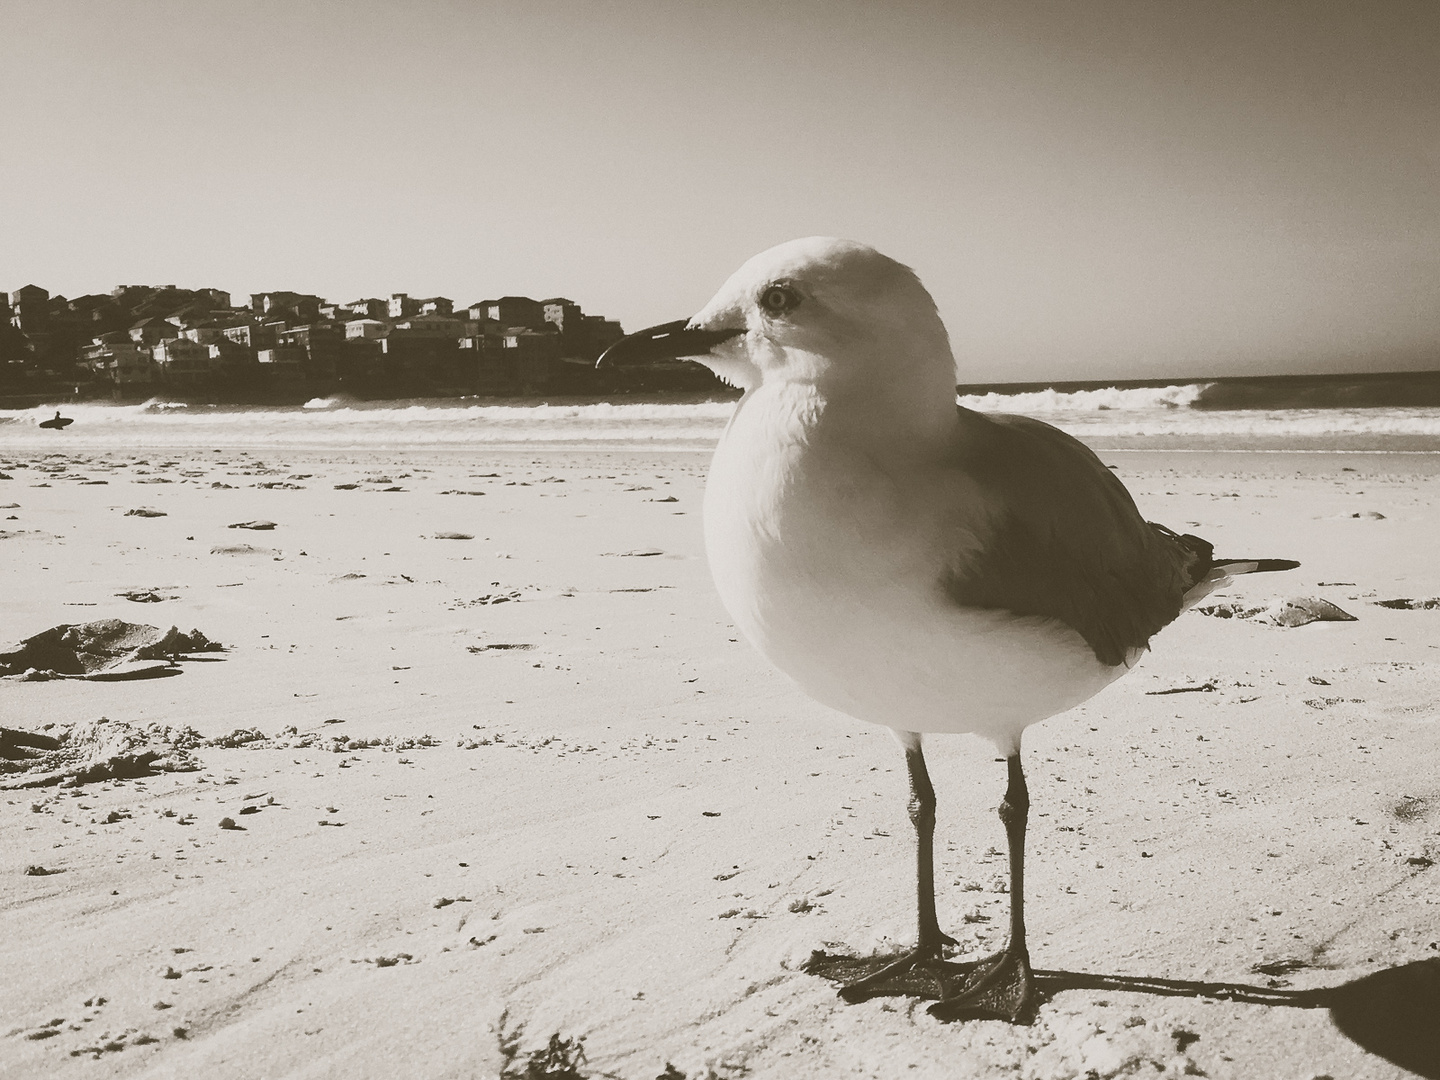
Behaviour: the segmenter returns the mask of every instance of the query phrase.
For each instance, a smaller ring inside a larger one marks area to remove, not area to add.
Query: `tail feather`
[[[1186,610],[1234,577],[1250,573],[1292,570],[1300,565],[1297,561],[1280,559],[1254,559],[1250,560],[1214,560],[1204,578],[1197,582],[1184,594],[1181,610]]]
[[[1286,559],[1216,559],[1213,555],[1213,546],[1203,538],[1190,534],[1178,534],[1165,526],[1151,522],[1149,527],[1166,540],[1177,568],[1187,586],[1181,602],[1181,611],[1185,610],[1233,577],[1249,573],[1284,571],[1297,568],[1301,563]]]

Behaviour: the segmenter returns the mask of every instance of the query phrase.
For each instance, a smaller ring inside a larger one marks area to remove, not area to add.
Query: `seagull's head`
[[[601,364],[643,363],[664,358],[686,358],[704,364],[725,381],[748,390],[771,381],[809,381],[832,393],[851,386],[862,392],[877,385],[918,382],[954,393],[954,365],[946,333],[932,298],[911,269],[862,243],[827,237],[811,237],[788,242],[757,254],[740,267],[696,316],[634,333],[606,351]]]

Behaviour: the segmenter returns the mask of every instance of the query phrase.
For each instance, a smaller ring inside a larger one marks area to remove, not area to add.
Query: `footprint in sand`
[[[247,544],[234,544],[230,545],[219,545],[212,547],[210,553],[214,555],[245,556],[259,556],[276,557],[281,554],[278,550],[254,546]]]

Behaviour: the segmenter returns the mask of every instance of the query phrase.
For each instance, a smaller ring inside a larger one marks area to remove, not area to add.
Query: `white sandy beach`
[[[1150,519],[1212,539],[1219,555],[1292,557],[1303,567],[1247,580],[1219,599],[1259,606],[1273,599],[1323,597],[1358,618],[1289,628],[1188,613],[1157,639],[1138,671],[1073,712],[1031,729],[1025,739],[1032,800],[1027,912],[1035,967],[1118,982],[1056,991],[1031,1026],[940,1023],[913,998],[850,1005],[799,968],[815,948],[869,953],[913,938],[913,859],[901,752],[885,730],[866,729],[809,701],[738,640],[712,589],[703,555],[699,511],[707,454],[673,449],[0,448],[0,647],[65,623],[113,619],[198,630],[227,647],[142,682],[0,680],[0,725],[56,732],[99,719],[192,728],[206,739],[257,728],[264,738],[192,751],[204,767],[142,778],[5,790],[0,828],[0,1069],[7,1077],[489,1077],[501,1069],[501,1018],[527,1054],[554,1034],[584,1038],[590,1073],[648,1080],[669,1064],[689,1078],[1204,1076],[1383,1078],[1414,1075],[1393,1062],[1405,1020],[1393,1000],[1440,1003],[1440,610],[1387,609],[1375,601],[1440,597],[1440,458],[1433,454],[1105,453]],[[927,744],[937,795],[940,924],[961,940],[965,959],[1004,940],[1004,834],[994,813],[1005,779],[991,746],[967,737]],[[1365,990],[1318,995],[1380,972],[1371,992],[1402,1029],[1388,1034],[1364,1017]]]

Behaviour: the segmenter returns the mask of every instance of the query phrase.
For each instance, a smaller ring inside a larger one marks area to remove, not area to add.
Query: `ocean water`
[[[0,411],[0,452],[147,447],[299,446],[376,448],[387,446],[452,447],[491,445],[570,447],[643,447],[694,450],[714,445],[735,405],[731,401],[574,404],[496,404],[464,398],[381,402],[320,398],[295,407],[214,406],[152,401],[139,404],[74,403],[61,408],[75,423],[65,431],[42,430],[38,423],[53,416],[55,407]],[[1053,423],[1098,449],[1381,451],[1440,454],[1440,407],[1419,406],[1235,409],[1204,407],[1205,383],[1141,389],[1055,390],[958,398],[960,405],[983,412],[1023,413]]]

